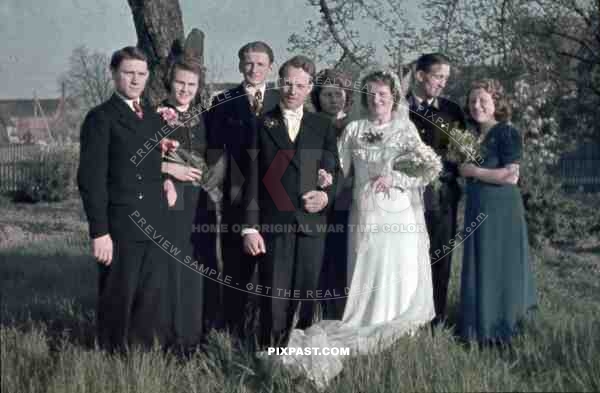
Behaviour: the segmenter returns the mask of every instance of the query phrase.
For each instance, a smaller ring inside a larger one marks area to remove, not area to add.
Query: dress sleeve
[[[518,164],[521,158],[523,145],[521,132],[515,128],[510,126],[506,126],[501,130],[498,139],[498,153],[500,164],[503,167],[509,164],[517,163]]]
[[[338,149],[340,165],[343,171],[344,177],[347,177],[350,173],[352,162],[352,150],[354,147],[354,135],[356,134],[357,126],[357,122],[350,122],[345,128],[342,134],[342,136],[338,142]]]

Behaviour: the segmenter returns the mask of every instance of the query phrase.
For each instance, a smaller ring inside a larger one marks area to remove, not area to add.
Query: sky
[[[0,7],[0,98],[31,98],[35,94],[40,98],[51,98],[60,96],[60,88],[56,80],[68,69],[68,59],[73,49],[81,45],[109,55],[115,50],[126,45],[135,45],[137,40],[131,12],[126,0],[0,0]],[[291,53],[286,51],[288,37],[293,33],[302,33],[309,19],[318,20],[319,16],[318,8],[309,6],[307,0],[180,0],[186,34],[193,28],[198,28],[205,32],[205,64],[209,69],[208,74],[209,80],[236,82],[240,77],[237,67],[237,49],[247,42],[261,40],[268,42],[274,49],[276,59],[275,70],[279,60],[290,57]],[[367,30],[360,33],[367,39],[375,42],[383,40],[383,33]],[[419,13],[416,6],[407,1],[408,14],[418,17]]]

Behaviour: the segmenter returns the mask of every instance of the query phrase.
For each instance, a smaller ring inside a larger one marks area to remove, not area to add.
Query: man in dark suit
[[[89,111],[81,128],[78,185],[88,221],[93,255],[99,263],[99,295],[97,309],[97,327],[100,346],[109,350],[122,350],[134,345],[150,346],[156,339],[167,346],[174,338],[171,299],[169,288],[171,269],[174,265],[157,244],[164,246],[167,239],[162,227],[165,204],[162,186],[160,150],[155,147],[161,139],[161,122],[154,110],[141,104],[140,98],[149,75],[146,56],[139,48],[126,47],[113,53],[110,66],[116,91],[110,99]]]
[[[257,292],[262,294],[260,345],[285,346],[297,306],[301,303],[297,327],[303,329],[312,325],[315,300],[319,300],[317,292],[324,248],[329,201],[333,201],[335,184],[323,191],[319,186],[318,173],[321,168],[333,176],[339,167],[335,130],[331,122],[318,115],[303,110],[304,101],[312,89],[315,72],[314,62],[303,56],[296,56],[284,63],[279,70],[282,97],[279,106],[261,118],[255,144],[257,157],[248,163],[249,173],[243,199],[246,203],[245,228],[243,232],[244,250],[248,255],[261,256],[259,270],[261,290],[257,286]]]
[[[440,96],[450,75],[450,63],[447,57],[437,52],[421,56],[416,63],[415,88],[407,97],[410,109],[410,118],[419,130],[422,140],[434,149],[442,158],[444,168],[440,178],[442,186],[436,191],[431,185],[426,188],[424,196],[426,222],[430,239],[430,248],[434,297],[436,316],[434,324],[445,320],[446,316],[447,291],[449,282],[452,247],[451,241],[456,234],[456,224],[457,208],[461,192],[457,182],[458,170],[457,165],[445,159],[447,153],[451,130],[456,128],[465,129],[465,117],[459,105]]]
[[[238,51],[239,63],[239,70],[244,79],[241,84],[216,96],[212,101],[211,107],[206,117],[209,136],[209,145],[224,147],[226,155],[225,177],[223,182],[222,219],[222,227],[228,229],[221,234],[221,245],[224,275],[244,284],[251,282],[257,260],[242,253],[242,242],[239,229],[244,212],[241,202],[241,190],[245,181],[245,169],[241,162],[246,159],[247,151],[256,133],[256,120],[261,114],[274,108],[279,101],[279,94],[277,90],[267,88],[266,79],[271,71],[274,58],[273,51],[266,43],[258,41],[246,44]],[[248,299],[248,292],[227,287],[223,287],[225,326],[233,333],[241,334],[244,330],[244,323],[248,317],[245,312]],[[218,293],[217,283],[209,282],[211,292]]]

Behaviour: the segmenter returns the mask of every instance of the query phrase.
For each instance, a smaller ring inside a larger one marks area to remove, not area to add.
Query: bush
[[[75,186],[76,167],[78,160],[78,150],[73,146],[67,146],[53,149],[47,149],[41,152],[38,157],[25,161],[19,163],[18,167],[19,171],[23,174],[24,178],[18,185],[14,197],[14,201],[35,203],[41,201],[55,202],[67,199],[74,190]]]
[[[563,243],[570,243],[585,238],[594,232],[599,232],[600,213],[589,204],[586,204],[579,200],[572,194],[568,194],[564,191],[559,177],[549,173],[548,166],[540,163],[529,163],[526,155],[522,163],[521,184],[530,241],[532,245],[537,246],[544,242]]]

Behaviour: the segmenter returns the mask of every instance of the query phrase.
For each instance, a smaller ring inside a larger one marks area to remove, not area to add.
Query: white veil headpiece
[[[410,71],[400,79],[397,73],[390,67],[379,65],[373,65],[362,72],[360,76],[361,86],[364,90],[364,81],[366,77],[375,73],[380,73],[392,78],[394,86],[399,92],[399,102],[396,103],[396,108],[392,113],[392,120],[400,122],[410,122],[409,115],[409,106],[405,97],[408,91],[409,82],[413,71]]]

